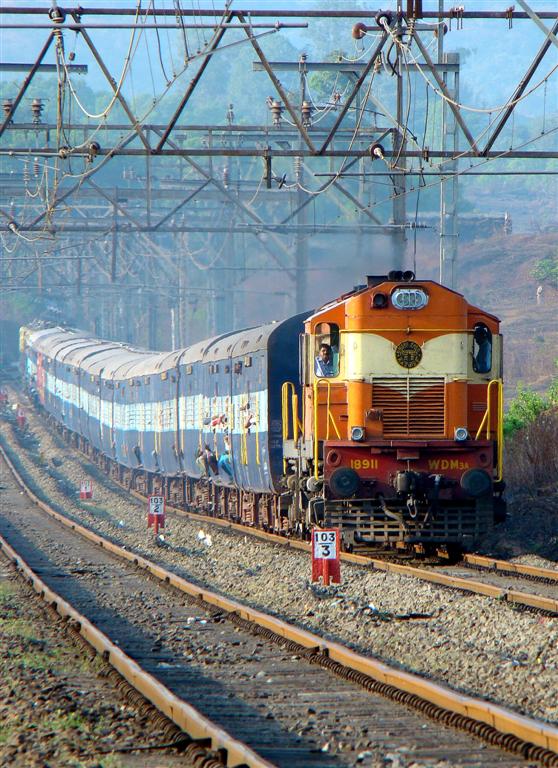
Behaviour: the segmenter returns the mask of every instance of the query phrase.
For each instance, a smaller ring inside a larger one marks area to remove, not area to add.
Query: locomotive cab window
[[[316,326],[315,333],[314,358],[314,374],[320,378],[327,378],[336,377],[339,373],[339,328],[337,324],[321,323]]]
[[[478,373],[488,373],[492,367],[492,334],[487,326],[483,323],[478,323],[474,326],[473,333],[473,370]]]

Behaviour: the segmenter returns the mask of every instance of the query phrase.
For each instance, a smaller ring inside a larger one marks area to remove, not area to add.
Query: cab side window
[[[315,330],[314,365],[314,374],[320,378],[325,378],[336,377],[339,373],[339,328],[336,324],[320,323]]]
[[[473,370],[477,373],[488,373],[492,367],[492,334],[488,327],[483,323],[478,323],[474,326],[473,333]]]

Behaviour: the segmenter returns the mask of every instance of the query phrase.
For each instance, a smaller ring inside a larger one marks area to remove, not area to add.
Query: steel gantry
[[[355,280],[371,263],[376,244],[394,269],[408,264],[407,232],[421,226],[418,211],[419,190],[439,184],[440,279],[454,286],[458,236],[458,178],[484,172],[485,164],[517,159],[546,161],[556,157],[556,146],[548,143],[555,126],[546,131],[546,143],[510,144],[505,131],[513,121],[516,107],[537,86],[556,95],[553,67],[541,77],[542,61],[557,54],[558,13],[532,9],[525,0],[518,0],[519,9],[469,11],[441,0],[397,2],[393,11],[235,8],[233,2],[218,10],[174,0],[172,8],[138,3],[125,9],[111,4],[85,8],[57,3],[34,6],[1,6],[2,31],[26,32],[28,63],[4,64],[2,71],[26,72],[21,83],[3,83],[0,146],[1,169],[0,222],[3,250],[0,266],[4,290],[55,291],[81,299],[105,287],[107,298],[100,304],[84,298],[79,307],[108,334],[116,334],[117,322],[131,313],[127,303],[138,292],[147,317],[148,343],[156,347],[169,329],[177,344],[248,321],[245,296],[269,293],[258,282],[259,272],[280,275],[269,295],[281,297],[251,316],[266,320],[266,311],[299,311],[328,296],[329,282],[323,278],[323,296],[316,287],[316,274],[346,274],[347,262],[323,261],[323,238],[344,243]],[[460,61],[457,52],[446,52],[444,39],[451,27],[478,20],[536,25],[541,42],[509,97],[502,97],[488,128],[481,131],[460,102]],[[315,29],[327,22],[335,25],[340,41],[358,41],[358,57],[338,56],[329,61],[304,54],[275,58],[266,48],[272,38],[312,40]],[[237,102],[210,77],[213,68],[227,68],[246,49],[251,54]],[[106,110],[87,110],[74,77],[95,70],[110,96]],[[137,79],[150,69],[154,95],[151,105],[138,105]],[[107,35],[131,35],[128,49],[118,58],[106,43]],[[418,82],[440,106],[433,118],[419,93]],[[207,119],[207,82],[218,119]],[[311,82],[322,83],[322,102],[312,96]],[[256,104],[253,96],[262,94],[263,77],[271,95]],[[416,110],[425,114],[423,136],[417,129]],[[136,337],[140,331],[127,320],[127,334]],[[157,55],[161,70],[154,76],[153,61]],[[416,207],[407,205],[410,194],[417,197]],[[77,44],[84,62],[75,62]]]

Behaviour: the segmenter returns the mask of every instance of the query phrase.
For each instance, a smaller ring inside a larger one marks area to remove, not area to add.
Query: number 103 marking
[[[351,468],[356,469],[378,469],[378,459],[352,459],[350,463]]]
[[[314,531],[314,538],[313,542],[314,546],[314,558],[321,559],[337,559],[338,537],[337,532],[333,531]]]

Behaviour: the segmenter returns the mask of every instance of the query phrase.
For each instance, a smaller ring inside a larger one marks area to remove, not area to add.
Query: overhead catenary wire
[[[405,130],[409,126],[405,123],[404,128]],[[431,88],[431,84],[427,84],[427,91],[430,86]],[[546,88],[547,83],[545,80],[545,90]],[[446,163],[451,161],[447,160],[443,162]],[[441,163],[439,167],[442,167],[443,163]],[[424,147],[424,138],[422,143]],[[261,187],[261,179],[260,182],[259,187]],[[344,161],[342,167],[343,168],[344,166]],[[513,136],[512,138],[512,144],[513,142]],[[448,179],[450,175],[448,173]],[[72,176],[75,177],[75,176],[76,175]],[[342,169],[341,172],[342,174]]]
[[[99,119],[104,118],[109,114],[118,98],[126,77],[131,61],[132,51],[136,33],[138,28],[138,23],[141,6],[141,0],[137,0],[136,5],[136,14],[134,22],[134,27],[131,32],[128,48],[124,60],[124,64],[118,81],[115,87],[113,95],[109,102],[101,112],[97,113],[92,113],[88,111],[79,98],[73,86],[71,76],[62,53],[61,57],[61,62],[64,69],[69,87],[76,102],[84,114],[91,119]],[[140,32],[141,37],[141,25],[139,25]]]
[[[418,71],[438,97],[460,109],[478,113],[487,113],[500,112],[519,103],[524,100],[544,84],[558,68],[558,64],[552,67],[548,73],[544,77],[528,90],[515,99],[511,99],[500,105],[489,107],[474,107],[455,100],[438,89],[431,81],[418,60],[411,51],[411,41],[404,43],[389,25],[383,20],[384,27],[396,45],[407,49],[410,56]]]

